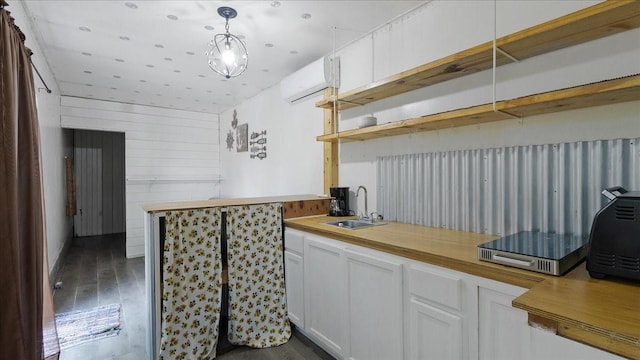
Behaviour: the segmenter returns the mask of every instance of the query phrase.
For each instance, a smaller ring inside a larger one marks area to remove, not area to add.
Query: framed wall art
[[[247,152],[248,150],[248,124],[244,123],[246,124],[241,124],[237,126],[236,131],[236,136],[237,152]]]

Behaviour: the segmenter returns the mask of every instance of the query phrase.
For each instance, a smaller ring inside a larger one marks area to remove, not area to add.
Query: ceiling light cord
[[[248,66],[248,53],[245,43],[240,38],[229,31],[229,19],[237,16],[236,10],[229,7],[220,7],[217,12],[221,17],[225,18],[225,33],[215,35],[208,45],[209,49],[205,54],[208,58],[208,63],[211,69],[228,79],[239,76],[245,72]]]

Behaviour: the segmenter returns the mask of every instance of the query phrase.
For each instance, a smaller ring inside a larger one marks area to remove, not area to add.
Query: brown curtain
[[[55,325],[48,276],[44,214],[44,204],[40,158],[39,131],[36,109],[35,93],[30,58],[31,52],[24,45],[24,36],[14,24],[9,14],[4,8],[7,4],[0,0],[0,96],[2,100],[0,132],[0,249],[0,288],[3,292],[0,296],[0,359],[40,360],[45,358],[42,333],[55,334]],[[54,349],[49,358],[56,359],[58,351]],[[43,324],[49,327],[45,332]]]

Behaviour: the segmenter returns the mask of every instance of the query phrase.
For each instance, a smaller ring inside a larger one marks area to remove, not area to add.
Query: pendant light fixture
[[[229,19],[235,18],[238,15],[235,9],[228,7],[220,7],[217,11],[220,16],[226,19],[225,29],[227,33],[215,35],[208,45],[209,48],[206,54],[208,58],[208,63],[212,70],[228,79],[234,77],[241,75],[246,69],[248,64],[248,54],[245,43],[237,36],[229,33]]]

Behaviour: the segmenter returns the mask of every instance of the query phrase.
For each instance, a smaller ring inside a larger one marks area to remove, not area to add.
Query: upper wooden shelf
[[[558,90],[497,102],[495,111],[492,103],[460,109],[374,126],[318,136],[316,140],[327,142],[368,140],[377,138],[470,125],[488,122],[504,120],[515,117],[523,117],[603,105],[640,100],[640,74],[627,77],[610,80]]]
[[[610,0],[584,9],[503,37],[495,40],[497,48],[517,59],[521,60],[545,53],[579,44],[635,28],[640,27],[640,1],[632,0]],[[367,85],[338,95],[338,109],[343,110],[366,104],[476,72],[492,68],[493,64],[493,40],[386,78]],[[316,102],[316,107],[333,109],[335,96]],[[502,65],[513,60],[497,51],[496,65]]]

